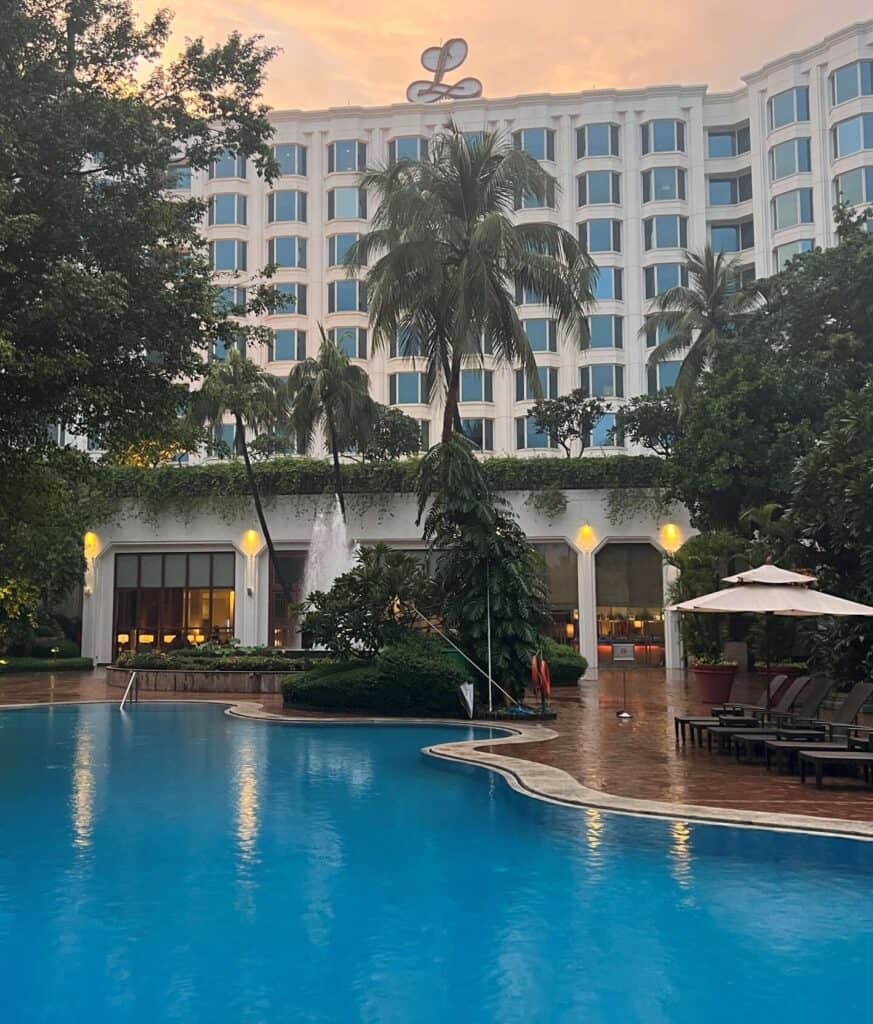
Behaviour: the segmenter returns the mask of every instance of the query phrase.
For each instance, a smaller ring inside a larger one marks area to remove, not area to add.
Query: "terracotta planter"
[[[700,698],[704,703],[713,704],[722,704],[729,700],[736,670],[736,665],[693,666],[694,676],[698,686]]]

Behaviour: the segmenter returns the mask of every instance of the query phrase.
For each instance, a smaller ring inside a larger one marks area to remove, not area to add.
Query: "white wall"
[[[154,523],[128,513],[95,529],[97,539],[86,575],[83,614],[83,654],[105,664],[113,659],[114,556],[118,552],[236,550],[235,634],[244,645],[267,644],[269,571],[266,551],[253,510],[243,516],[197,515],[186,521],[166,515]],[[595,551],[610,541],[647,542],[662,550],[660,527],[664,524],[641,516],[613,526],[608,520],[605,491],[566,491],[567,509],[551,521],[528,504],[529,492],[511,492],[506,495],[530,541],[564,540],[579,553],[579,584],[580,640],[582,652],[589,661],[591,677],[597,676],[595,577]],[[415,525],[415,498],[411,495],[352,495],[347,496],[349,534],[362,543],[382,541],[395,546],[421,547],[421,529]],[[306,550],[317,511],[328,507],[330,497],[279,497],[267,505],[267,518],[277,548]],[[667,612],[667,667],[677,667],[679,658],[678,639]],[[669,521],[677,525],[682,541],[692,534],[685,511],[677,508]],[[244,533],[258,531],[258,551],[246,555]],[[580,537],[580,528],[586,525],[592,528]]]

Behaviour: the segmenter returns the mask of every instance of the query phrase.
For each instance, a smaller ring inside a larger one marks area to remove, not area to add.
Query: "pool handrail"
[[[131,696],[131,690],[134,686],[137,676],[137,672],[135,669],[131,675],[120,704],[119,710],[123,712],[126,703],[130,697],[131,702],[138,702],[138,695],[135,688],[133,696]]]

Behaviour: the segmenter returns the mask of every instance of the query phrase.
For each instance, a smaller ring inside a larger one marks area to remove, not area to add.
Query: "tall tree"
[[[97,437],[105,446],[121,447],[128,432],[141,435],[149,423],[158,426],[176,413],[175,382],[198,374],[201,350],[215,323],[211,274],[200,233],[203,203],[167,191],[176,168],[203,168],[226,147],[251,158],[254,170],[269,177],[274,171],[267,108],[258,101],[265,67],[273,51],[237,34],[211,49],[200,39],[186,42],[177,58],[161,63],[171,17],[162,10],[144,25],[136,22],[129,0],[76,0],[72,3],[23,0],[4,5],[0,58],[0,84],[4,113],[0,121],[0,448],[0,457],[44,447],[47,427],[62,422],[70,432]]]
[[[93,486],[94,466],[58,449],[49,438],[59,423],[71,434],[87,435],[121,458],[159,459],[179,446],[166,427],[174,423],[184,385],[200,372],[205,341],[218,333],[227,317],[214,309],[215,288],[200,229],[205,206],[182,190],[168,191],[177,175],[205,167],[226,148],[250,158],[250,167],[270,178],[275,168],[269,144],[272,128],[259,96],[271,49],[236,34],[213,48],[198,39],[186,42],[174,59],[164,60],[171,16],[162,10],[145,24],[136,21],[129,0],[21,0],[3,5],[0,38],[0,459],[0,478],[16,485],[0,488],[0,593],[36,594],[38,600],[52,600],[73,574],[81,579],[82,529],[100,517],[97,503],[76,497]],[[34,512],[57,511],[44,523]]]
[[[352,447],[360,450],[365,446],[378,413],[377,405],[369,396],[369,379],[366,371],[352,364],[320,325],[321,341],[318,358],[311,357],[294,367],[287,381],[292,398],[294,422],[302,444],[307,450],[317,429],[321,428],[333,462],[335,491],[344,519],[346,512],[340,465],[340,454]]]
[[[417,480],[419,520],[424,522],[423,535],[433,555],[434,579],[440,595],[442,622],[452,630],[465,653],[483,669],[487,666],[489,617],[490,613],[493,679],[516,696],[522,695],[530,669],[530,660],[541,640],[541,631],[548,617],[549,598],[543,561],[528,541],[507,503],[490,489],[468,439],[456,433],[447,442],[436,445],[423,458]]]
[[[249,488],[274,571],[287,601],[293,602],[291,591],[284,578],[266,518],[256,476],[253,470],[246,433],[275,432],[286,426],[290,418],[289,396],[286,382],[249,361],[236,347],[229,351],[225,360],[213,360],[191,400],[191,415],[196,423],[208,425],[215,431],[229,414],[235,426],[234,450],[244,461]]]
[[[722,252],[717,253],[707,245],[701,254],[687,254],[688,285],[676,286],[656,298],[653,311],[647,315],[642,331],[656,329],[666,334],[667,338],[652,351],[649,360],[653,365],[682,355],[682,362],[675,388],[681,418],[685,411],[694,389],[702,373],[711,363],[726,341],[735,338],[741,323],[761,300],[757,290],[741,288],[735,263]]]
[[[459,426],[458,408],[461,370],[466,361],[480,362],[488,351],[499,361],[521,364],[539,393],[535,359],[515,306],[512,285],[538,295],[558,323],[587,339],[584,311],[592,299],[593,265],[572,234],[551,223],[516,223],[513,214],[525,196],[553,198],[557,183],[529,154],[511,147],[499,134],[487,132],[473,143],[451,122],[434,139],[426,160],[404,160],[363,173],[359,183],[379,198],[370,233],[365,234],[347,255],[350,272],[369,265],[366,278],[374,347],[389,345],[399,337],[414,337],[418,341],[431,393],[441,381],[445,403],[442,439],[445,443]]]

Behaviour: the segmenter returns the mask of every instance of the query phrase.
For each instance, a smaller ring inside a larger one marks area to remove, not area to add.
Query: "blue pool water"
[[[847,1021],[868,1007],[866,984],[873,939],[873,844],[634,819],[552,806],[518,795],[492,773],[436,761],[418,753],[425,744],[470,737],[471,730],[435,727],[290,727],[231,719],[216,706],[140,705],[121,715],[114,705],[0,713],[0,1020],[13,1024],[36,1022],[234,1022],[373,1022],[656,1024]]]

